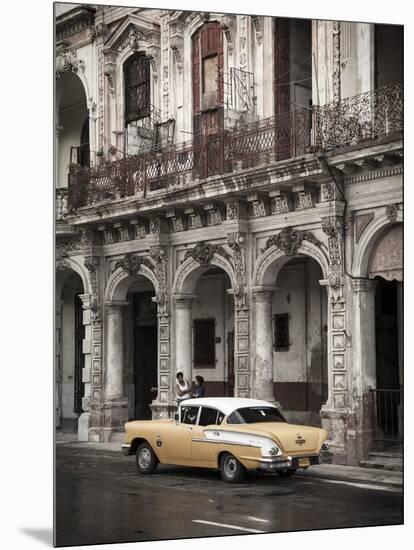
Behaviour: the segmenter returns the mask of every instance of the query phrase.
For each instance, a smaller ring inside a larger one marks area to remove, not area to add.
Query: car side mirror
[[[179,415],[180,414],[176,413],[174,415],[174,419],[177,423],[179,420]]]

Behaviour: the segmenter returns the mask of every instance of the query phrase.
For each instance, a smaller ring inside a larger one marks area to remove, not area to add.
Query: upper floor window
[[[219,107],[223,102],[223,32],[219,22],[209,22],[202,26],[192,38],[192,71],[193,93],[193,111],[194,115],[203,111]]]
[[[144,53],[136,53],[127,59],[123,66],[124,74],[125,110],[125,126],[132,122],[148,116],[150,113],[150,64],[148,59]]]

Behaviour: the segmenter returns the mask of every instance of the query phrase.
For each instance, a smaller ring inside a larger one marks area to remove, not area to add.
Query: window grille
[[[278,314],[274,315],[274,347],[275,351],[288,351],[290,346],[289,339],[289,314],[285,313],[283,314]]]

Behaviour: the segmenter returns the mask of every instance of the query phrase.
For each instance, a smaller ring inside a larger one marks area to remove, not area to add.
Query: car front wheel
[[[221,456],[220,463],[220,471],[222,479],[227,482],[232,483],[239,483],[244,479],[245,475],[245,468],[232,454],[226,453]]]
[[[158,460],[150,445],[144,441],[138,448],[136,452],[136,465],[139,472],[143,474],[149,474],[154,473],[156,469],[158,464]]]
[[[278,470],[277,473],[280,477],[290,477],[296,472],[296,468],[291,468],[293,469]]]

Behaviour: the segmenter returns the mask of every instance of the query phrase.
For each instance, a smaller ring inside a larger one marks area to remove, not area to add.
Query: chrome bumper
[[[131,448],[130,444],[122,444],[121,449],[123,455],[127,456],[131,454]]]
[[[332,453],[328,452],[322,452],[316,455],[304,455],[300,457],[297,456],[293,457],[289,456],[285,457],[281,457],[265,458],[260,459],[259,469],[267,471],[283,470],[288,469],[299,468],[298,461],[299,458],[309,458],[310,466],[325,463],[332,463]]]

